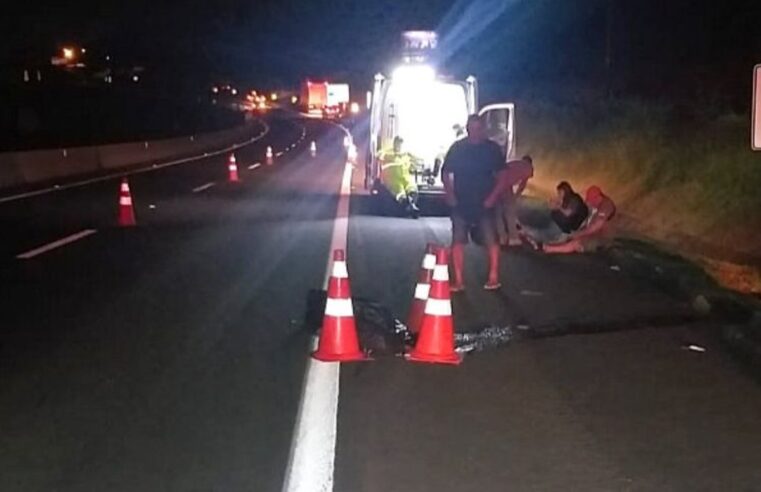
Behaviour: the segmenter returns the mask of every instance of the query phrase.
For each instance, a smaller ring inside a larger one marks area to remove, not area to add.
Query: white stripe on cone
[[[328,298],[326,303],[325,314],[326,316],[339,317],[352,317],[353,315],[352,299],[340,299]]]
[[[436,259],[435,255],[431,254],[426,254],[424,258],[423,264],[423,268],[427,270],[432,270],[435,268],[436,264]]]
[[[440,281],[449,281],[448,269],[448,265],[436,265],[434,269],[433,280]]]
[[[440,316],[451,316],[452,312],[451,305],[449,300],[436,299],[432,299],[428,298],[426,305],[425,314],[429,315]]]
[[[125,197],[120,197],[120,202],[119,200],[120,205],[125,206],[131,206],[132,204],[132,202],[131,197],[127,196]]]
[[[344,261],[335,261],[333,268],[333,272],[332,276],[335,278],[348,278],[348,272],[346,264]]]
[[[129,185],[125,182],[121,184],[121,192],[124,193],[129,193]]]
[[[415,291],[415,299],[422,300],[428,300],[430,292],[430,284],[425,284],[417,283]]]

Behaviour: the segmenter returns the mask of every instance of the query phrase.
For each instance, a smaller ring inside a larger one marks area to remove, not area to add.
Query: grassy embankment
[[[761,154],[750,151],[748,115],[731,114],[689,114],[674,108],[631,102],[602,102],[561,105],[528,101],[518,106],[519,150],[534,155],[536,168],[535,186],[540,190],[550,193],[559,180],[568,180],[579,191],[591,184],[599,184],[619,205],[618,225],[625,234],[648,238],[699,260],[722,282],[737,289],[761,293]]]

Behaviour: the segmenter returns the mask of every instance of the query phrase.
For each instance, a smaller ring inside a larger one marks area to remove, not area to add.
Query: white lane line
[[[326,363],[310,358],[308,362],[291,447],[282,492],[329,492],[333,491],[340,373],[340,363]],[[340,195],[330,248],[330,254],[325,273],[324,285],[326,289],[329,277],[332,253],[334,249],[346,249],[347,243],[349,207],[351,188],[352,166],[346,162],[340,191]],[[316,348],[316,337],[312,349]]]
[[[197,187],[192,190],[193,193],[198,193],[208,189],[216,185],[216,183],[214,182],[210,182],[203,185]]]
[[[96,233],[98,231],[90,228],[79,232],[31,250],[20,254],[15,257],[18,259],[27,260],[72,243]]]
[[[275,156],[278,157],[282,156],[285,153],[281,151],[281,152],[276,153]]]
[[[519,293],[523,296],[532,297],[540,297],[544,296],[544,293],[539,291],[525,290],[523,290]]]
[[[261,163],[257,162],[249,166],[248,167],[249,170],[253,170],[256,169],[261,166]]]
[[[112,180],[118,178],[149,172],[164,168],[195,161],[201,160],[208,157],[220,155],[233,151],[251,144],[261,139],[269,133],[270,127],[264,121],[260,121],[264,128],[260,134],[246,141],[212,152],[205,152],[201,155],[194,156],[158,164],[152,164],[151,166],[129,171],[123,171],[99,177],[71,183],[63,185],[55,185],[51,187],[13,195],[0,198],[0,204],[64,190],[75,188],[95,183]]]

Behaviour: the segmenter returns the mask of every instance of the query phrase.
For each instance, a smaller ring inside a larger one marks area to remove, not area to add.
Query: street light
[[[74,59],[75,55],[74,49],[69,47],[65,47],[64,49],[63,47],[63,56],[66,60],[70,60],[69,61]]]

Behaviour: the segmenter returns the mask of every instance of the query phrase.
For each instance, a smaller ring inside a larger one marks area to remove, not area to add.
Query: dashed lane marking
[[[249,170],[254,170],[261,166],[261,163],[259,162],[257,162],[249,166],[248,167]]]
[[[203,185],[197,187],[193,189],[193,193],[198,193],[206,190],[215,186],[217,184],[214,182],[210,182]]]
[[[17,255],[16,259],[28,260],[64,246],[80,240],[96,233],[98,231],[90,228],[76,233],[57,240],[34,249]]]

